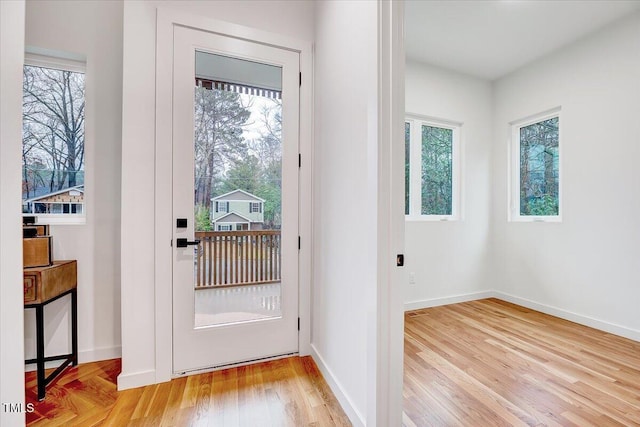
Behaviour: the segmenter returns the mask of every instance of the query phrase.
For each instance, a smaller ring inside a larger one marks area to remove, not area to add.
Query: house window
[[[218,231],[231,231],[232,229],[232,225],[218,225]]]
[[[411,211],[410,208],[410,174],[411,170],[410,166],[411,150],[411,122],[405,122],[405,215],[409,215]]]
[[[45,216],[48,223],[84,223],[85,137],[85,64],[76,61],[29,54],[25,55],[25,65],[23,69],[23,123],[22,146],[22,205],[24,214],[34,214]]]
[[[461,124],[411,116],[405,123],[405,214],[409,220],[454,220],[459,218],[460,212],[460,132]]]
[[[258,202],[251,202],[250,205],[250,213],[261,213],[262,211],[262,203]]]
[[[216,209],[215,207],[216,212],[228,212],[229,210],[229,202],[222,202],[216,201],[215,203],[216,207]]]
[[[554,111],[538,115],[532,118],[512,123],[511,160],[511,167],[512,171],[510,179],[511,192],[510,211],[510,220],[515,221],[559,221],[561,212],[560,185],[560,110]]]

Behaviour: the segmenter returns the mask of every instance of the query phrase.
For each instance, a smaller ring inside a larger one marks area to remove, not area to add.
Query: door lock
[[[177,238],[176,241],[176,247],[179,248],[185,248],[190,245],[198,245],[200,242],[200,240],[196,239],[193,241],[189,241],[185,238]]]

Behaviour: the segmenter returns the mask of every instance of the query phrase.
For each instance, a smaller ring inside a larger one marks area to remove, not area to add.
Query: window
[[[460,132],[461,124],[417,117],[411,117],[405,123],[405,214],[408,219],[441,220],[454,220],[460,218]]]
[[[514,221],[560,221],[560,197],[560,121],[559,108],[551,112],[545,113],[526,120],[512,123],[511,160],[511,185],[510,219]]]
[[[262,211],[262,203],[258,202],[251,202],[250,205],[250,213],[261,213]]]
[[[84,64],[76,61],[26,54],[23,72],[23,125],[22,148],[22,205],[24,214],[44,216],[49,223],[85,223],[85,184],[85,83]]]
[[[232,225],[218,225],[218,231],[231,231],[232,229]]]
[[[411,125],[409,122],[405,122],[405,215],[410,215],[410,173],[411,141],[411,135],[410,131],[411,129]]]
[[[229,202],[220,202],[216,201],[215,203],[216,209],[215,207],[216,212],[228,212],[229,210]]]

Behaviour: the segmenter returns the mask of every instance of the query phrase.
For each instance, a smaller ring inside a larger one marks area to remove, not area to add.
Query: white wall
[[[312,318],[312,347],[324,373],[354,425],[373,424],[370,412],[375,401],[366,395],[370,389],[375,390],[376,320],[377,193],[377,6],[375,2],[317,2],[316,7],[314,189],[314,244]]]
[[[0,376],[0,403],[20,405],[20,411],[11,412],[0,406],[0,426],[24,425],[24,393],[23,310],[22,266],[21,247],[21,207],[20,201],[21,175],[22,81],[22,69],[24,54],[24,25],[25,6],[24,1],[0,2],[0,180],[2,184],[0,188]]]
[[[123,98],[122,183],[122,235],[127,244],[122,246],[122,349],[123,359],[122,372],[118,380],[119,388],[126,388],[166,380],[165,366],[160,367],[161,372],[156,372],[155,311],[155,262],[153,248],[155,233],[153,218],[148,215],[154,205],[155,104],[156,7],[158,7],[234,23],[303,40],[312,40],[314,28],[313,17],[313,6],[312,2],[264,1],[231,1],[209,2],[187,1],[126,1],[124,5]],[[146,222],[139,218],[150,218]]]
[[[405,305],[406,309],[414,309],[472,298],[478,293],[492,288],[490,262],[491,175],[492,117],[492,90],[490,82],[445,70],[418,62],[408,61],[406,66],[405,95],[406,112],[461,123],[462,161],[462,219],[457,221],[426,221],[408,220],[405,227],[406,272],[415,274],[415,284],[406,284]]]
[[[596,34],[495,82],[493,227],[496,235],[495,266],[499,267],[500,291],[513,296],[514,301],[531,305],[588,324],[640,340],[640,316],[638,312],[640,301],[640,180],[638,170],[640,152],[640,13],[636,14]],[[507,143],[509,122],[558,106],[562,108],[561,127],[562,223],[507,223]]]
[[[85,362],[120,357],[120,201],[122,49],[122,3],[98,1],[65,1],[45,2],[28,0],[26,4],[26,46],[86,56],[85,164],[86,168],[86,225],[62,225],[50,226],[54,244],[53,253],[55,259],[78,259],[78,304],[79,362]],[[48,305],[45,311],[46,354],[67,353],[70,348],[70,323],[69,298],[64,298]],[[25,313],[25,349],[27,357],[35,357],[35,316],[32,309]]]

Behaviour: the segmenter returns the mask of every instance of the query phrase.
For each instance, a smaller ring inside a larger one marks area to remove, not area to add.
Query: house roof
[[[225,215],[214,220],[215,223],[223,222],[224,223],[234,223],[245,222],[249,223],[253,222],[249,219],[241,215],[234,212],[232,212]]]
[[[213,198],[210,200],[215,201],[229,201],[234,200],[232,201],[243,200],[252,201],[252,200],[264,202],[265,200],[254,195],[241,189],[237,189],[232,191]]]
[[[36,197],[25,200],[24,202],[36,202],[39,200],[51,197],[57,195],[66,193],[72,191],[78,191],[82,193],[84,193],[84,184],[80,185],[79,185],[72,187],[45,194],[40,195]]]

